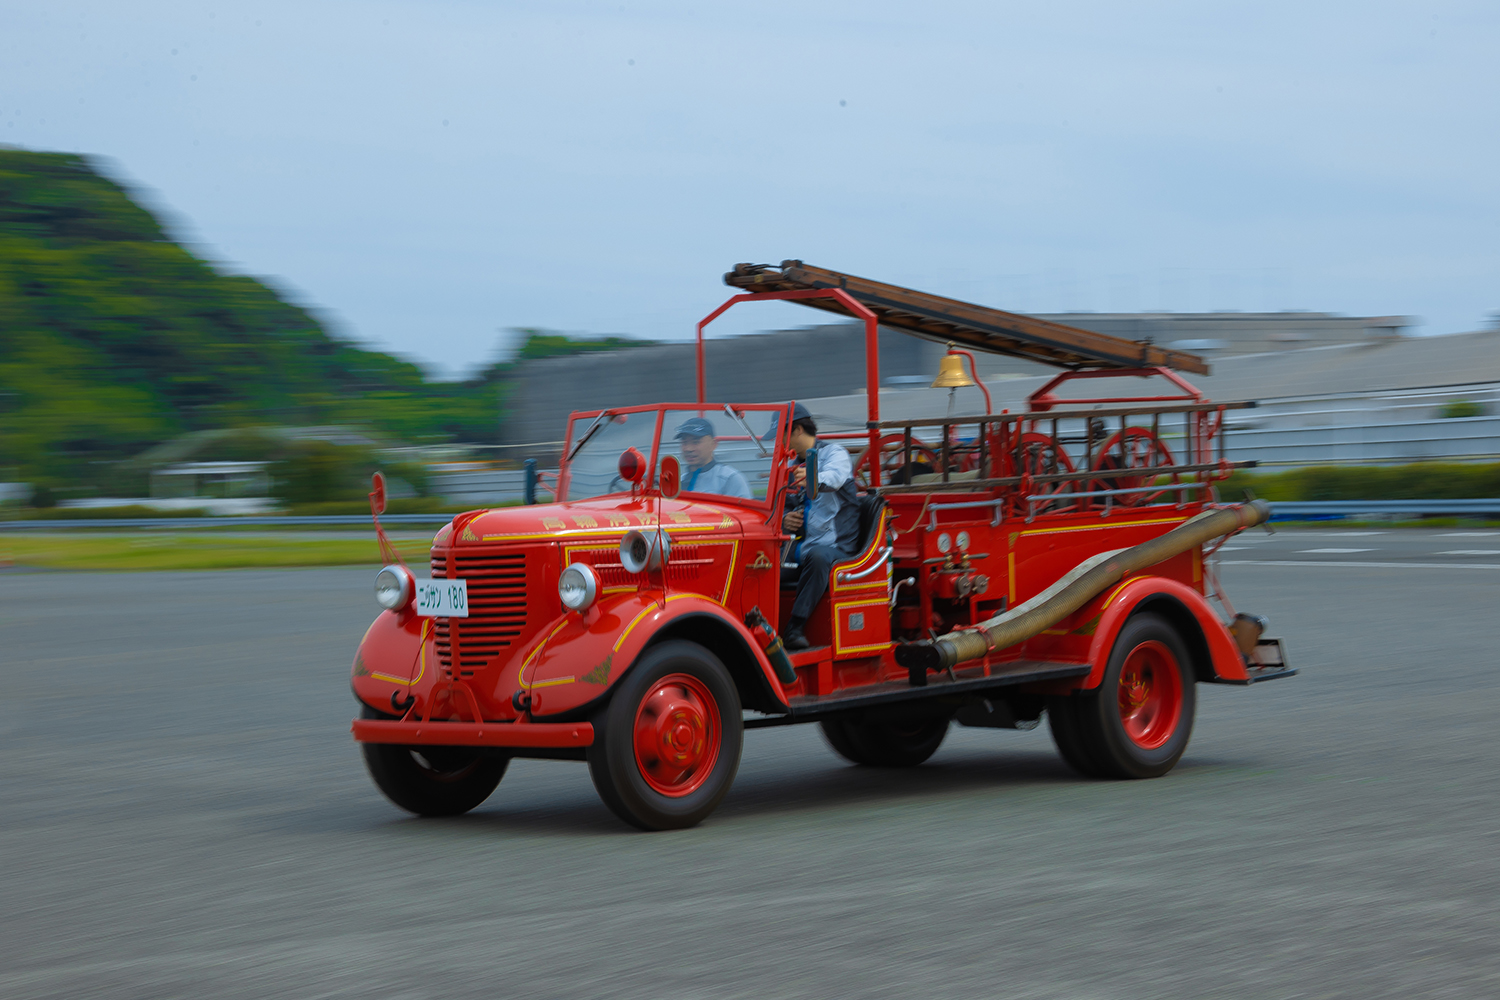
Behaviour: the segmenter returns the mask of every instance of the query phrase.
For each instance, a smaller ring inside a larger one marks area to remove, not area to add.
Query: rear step
[[[1297,675],[1298,670],[1287,665],[1284,646],[1281,638],[1262,637],[1257,641],[1256,658],[1257,662],[1248,666],[1246,680],[1214,678],[1216,683],[1230,684],[1244,686],[1264,681]]]
[[[1089,664],[1023,660],[990,666],[988,674],[982,665],[932,676],[926,686],[914,688],[905,679],[847,688],[825,696],[800,696],[791,698],[789,714],[745,720],[744,728],[759,728],[804,722],[826,715],[853,709],[955,695],[973,694],[993,689],[1040,681],[1086,676],[1092,668]]]

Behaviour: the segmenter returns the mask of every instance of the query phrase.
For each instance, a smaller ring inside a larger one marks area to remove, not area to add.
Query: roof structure
[[[933,340],[951,341],[977,351],[1024,358],[1067,369],[1124,369],[1164,367],[1205,375],[1210,367],[1198,356],[1028,316],[933,295],[809,265],[797,260],[785,260],[779,265],[739,263],[723,277],[726,284],[753,293],[784,292],[839,288],[876,315],[881,325]],[[803,298],[793,300],[802,305],[848,315],[846,307],[834,298]]]

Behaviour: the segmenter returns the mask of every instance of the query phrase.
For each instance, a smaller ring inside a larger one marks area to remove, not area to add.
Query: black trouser
[[[800,551],[798,568],[787,567],[783,569],[783,583],[796,582],[797,590],[792,609],[792,617],[802,622],[810,617],[813,610],[826,591],[831,567],[834,563],[850,557],[834,546],[804,544]]]

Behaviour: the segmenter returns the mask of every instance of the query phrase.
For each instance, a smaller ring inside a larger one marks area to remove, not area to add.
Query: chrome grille
[[[469,676],[493,659],[522,633],[527,623],[526,556],[520,552],[454,556],[454,577],[466,580],[470,613],[468,618],[439,620],[439,629],[446,622],[451,632],[448,666],[452,670],[455,649],[459,675]],[[442,654],[442,635],[440,630],[438,637],[440,658]]]
[[[450,619],[445,617],[435,618],[434,627],[435,646],[439,661],[444,671],[452,675]],[[430,567],[432,579],[447,578],[446,566],[447,562],[447,554],[434,552],[431,557]]]

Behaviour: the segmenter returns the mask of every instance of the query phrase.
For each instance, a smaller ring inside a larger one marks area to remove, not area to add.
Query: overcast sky
[[[89,2],[0,0],[0,143],[101,156],[112,174],[140,189],[202,253],[234,270],[266,277],[342,332],[453,375],[496,355],[512,326],[676,339],[727,295],[720,274],[735,262],[790,258],[1019,311],[1309,310],[1419,316],[1422,334],[1478,329],[1500,305],[1500,58],[1500,5],[1492,3],[932,2],[767,3],[379,2]],[[736,318],[723,332],[817,322],[822,315],[779,304]]]

